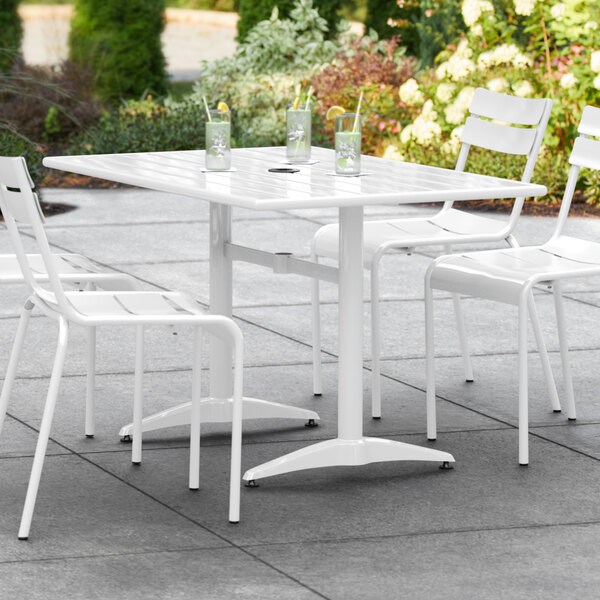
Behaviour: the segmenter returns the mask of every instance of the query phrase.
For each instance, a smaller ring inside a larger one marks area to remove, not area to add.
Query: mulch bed
[[[91,177],[63,172],[55,170],[48,170],[42,181],[38,187],[67,188],[92,189],[117,189],[131,187],[126,185],[98,178]]]

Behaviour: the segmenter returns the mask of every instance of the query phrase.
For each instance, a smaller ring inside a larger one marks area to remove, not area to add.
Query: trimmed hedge
[[[20,52],[23,32],[22,25],[17,9],[19,4],[19,0],[0,0],[0,30],[1,34],[0,51],[0,71],[7,72],[12,66],[16,57]]]
[[[96,91],[101,101],[114,102],[124,98],[139,98],[148,93],[161,95],[167,92],[167,81],[164,56],[162,51],[160,35],[164,28],[165,0],[80,0],[75,0],[76,11],[71,23],[71,30],[69,38],[70,60],[82,66],[88,66],[94,74]]]

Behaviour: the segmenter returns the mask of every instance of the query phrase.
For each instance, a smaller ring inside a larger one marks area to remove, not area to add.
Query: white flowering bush
[[[439,54],[433,67],[426,69],[398,91],[405,110],[398,121],[403,125],[398,135],[389,137],[385,145],[386,156],[450,166],[456,159],[460,144],[460,134],[475,88],[480,87],[521,97],[549,97],[554,99],[553,111],[544,142],[547,150],[540,158],[536,178],[551,190],[546,199],[558,200],[562,194],[568,164],[562,153],[570,151],[582,110],[587,103],[600,106],[600,1],[596,0],[493,0],[462,0],[462,16],[468,31]],[[524,163],[514,158],[505,158],[502,163],[506,176],[519,177]],[[592,184],[591,175],[584,174],[588,179],[588,198],[600,204],[600,182]],[[487,161],[477,153],[474,159],[497,173],[498,161]]]

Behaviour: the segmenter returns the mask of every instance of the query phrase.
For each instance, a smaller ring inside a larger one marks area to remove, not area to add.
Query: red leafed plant
[[[375,152],[382,143],[382,134],[390,133],[382,130],[382,123],[391,130],[401,117],[403,106],[398,97],[398,87],[415,74],[415,59],[405,57],[399,45],[399,37],[381,41],[366,37],[355,40],[342,52],[338,54],[334,62],[314,76],[311,80],[318,102],[316,106],[317,119],[315,124],[328,139],[333,140],[333,123],[325,121],[325,115],[329,107],[336,105],[344,108],[349,112],[355,111],[360,91],[364,92],[363,109],[363,152]]]

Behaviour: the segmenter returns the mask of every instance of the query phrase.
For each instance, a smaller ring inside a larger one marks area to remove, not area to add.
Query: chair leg
[[[136,328],[136,346],[134,395],[133,412],[133,429],[132,452],[132,463],[137,465],[141,464],[142,450],[142,429],[143,407],[143,380],[144,358],[144,326],[138,325]]]
[[[569,359],[564,308],[561,286],[559,281],[555,281],[553,285],[553,293],[557,322],[562,368],[567,401],[567,416],[569,420],[576,420],[576,412],[572,376]]]
[[[381,419],[381,374],[380,357],[381,351],[379,285],[379,265],[380,261],[378,255],[372,261],[370,278],[371,286],[371,352],[372,368],[371,372],[372,384],[372,418],[377,419]]]
[[[458,294],[452,294],[453,303],[459,340],[464,366],[464,374],[466,382],[473,382],[474,378],[471,359],[468,344],[464,322],[464,318],[460,298]]]
[[[202,333],[199,327],[196,327],[194,334],[194,345],[192,375],[192,393],[191,416],[190,439],[189,490],[198,490],[200,481],[200,441],[201,419],[201,357]]]
[[[232,523],[238,523],[240,519],[240,505],[241,467],[242,431],[243,360],[243,341],[240,333],[235,345],[233,402],[232,417],[232,436],[231,455],[229,521]]]
[[[460,295],[453,293],[452,298],[460,347],[463,358],[465,380],[468,382],[473,382],[474,378],[471,359],[468,344],[462,308],[460,301]],[[447,254],[451,253],[451,246],[445,246],[444,250]]]
[[[85,436],[89,438],[93,438],[95,433],[95,382],[96,360],[96,327],[87,327],[87,365],[86,388],[86,401],[85,424]]]
[[[57,348],[48,391],[35,452],[31,474],[28,487],[18,535],[18,539],[23,540],[28,539],[36,499],[48,442],[62,374],[68,339],[68,324],[62,316],[59,321],[59,331]]]
[[[550,363],[544,338],[542,333],[541,326],[535,305],[533,294],[530,294],[528,301],[529,313],[543,370],[546,382],[547,388],[551,401],[552,408],[554,412],[561,412],[561,406],[552,370]]]
[[[312,338],[313,360],[313,392],[315,396],[322,396],[322,374],[321,351],[321,326],[320,303],[320,284],[319,279],[315,277],[311,282],[311,296],[312,318]],[[317,264],[320,260],[313,250],[311,253],[311,260]]]
[[[528,436],[528,367],[527,363],[528,359],[527,348],[527,296],[521,300],[519,306],[518,327],[519,349],[518,347],[519,363],[519,403],[518,426],[519,448],[519,465],[528,465],[529,461]]]
[[[28,299],[21,311],[19,323],[9,361],[0,399],[0,433],[2,430],[13,385],[24,340],[32,310],[35,305]]]
[[[429,275],[426,275],[425,286],[425,321],[426,343],[426,399],[427,421],[427,439],[433,442],[437,437],[436,414],[435,377],[435,358],[434,335],[433,306],[433,292],[431,288]]]

